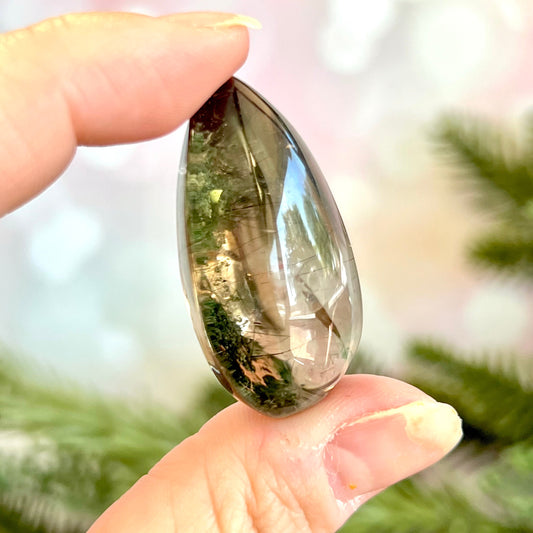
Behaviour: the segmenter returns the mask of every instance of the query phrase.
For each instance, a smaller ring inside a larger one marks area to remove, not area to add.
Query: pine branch
[[[206,388],[193,410],[180,416],[166,408],[155,406],[132,406],[115,399],[109,399],[54,383],[47,385],[24,372],[20,365],[14,365],[7,354],[0,358],[0,430],[16,432],[31,437],[16,461],[11,457],[0,457],[0,495],[24,495],[24,503],[29,502],[34,506],[44,506],[50,510],[43,526],[56,533],[58,529],[53,527],[62,516],[84,516],[85,526],[122,494],[167,452],[185,438],[199,429],[210,416],[233,401],[230,395],[217,385]],[[21,498],[4,501],[6,516],[15,516],[24,510],[15,505]],[[55,502],[53,507],[45,505],[49,501]],[[2,511],[0,502],[0,525]]]
[[[451,351],[433,343],[417,341],[411,344],[408,350],[410,356],[417,364],[413,370],[411,382],[439,400],[453,405],[458,411],[467,426],[473,429],[474,436],[487,440],[495,439],[504,444],[512,444],[528,438],[533,434],[533,392],[530,381],[525,383],[523,379],[532,378],[531,372],[522,373],[511,363],[505,367],[502,360],[499,364],[482,359],[472,362],[463,360]]]
[[[78,521],[67,515],[49,499],[39,501],[24,494],[10,494],[8,498],[0,498],[0,533],[84,533],[91,523],[84,520]]]
[[[3,485],[2,493],[10,495],[24,494],[29,501],[39,502],[51,500],[64,515],[75,516],[80,514],[94,518],[130,487],[143,472],[138,473],[117,461],[109,460],[104,456],[97,456],[77,451],[60,449],[50,444],[46,447],[38,446],[28,448],[21,457],[15,458],[7,456],[1,457],[0,478]]]
[[[460,167],[464,169],[463,175],[474,187],[478,204],[490,211],[495,223],[493,234],[481,238],[470,247],[470,258],[481,266],[494,268],[500,272],[531,278],[533,261],[533,158],[530,153],[533,145],[533,116],[527,120],[526,136],[528,146],[520,151],[518,141],[505,134],[489,123],[475,118],[450,115],[442,120],[437,126],[435,137],[443,151]]]
[[[533,164],[528,153],[523,156],[518,153],[517,143],[497,130],[494,126],[473,117],[462,117],[455,115],[449,115],[441,120],[436,129],[435,137],[445,153],[449,154],[456,163],[467,170],[465,175],[476,188],[481,205],[495,209],[500,213],[503,207],[512,215],[516,215],[515,208],[524,208],[533,198]]]
[[[47,385],[24,373],[3,357],[0,361],[0,427],[4,430],[15,430],[51,441],[58,447],[97,456],[104,455],[110,460],[118,460],[127,467],[142,471],[151,466],[153,457],[159,457],[176,444],[198,429],[205,418],[202,412],[198,413],[198,419],[181,416],[158,406],[132,405],[116,399],[111,400],[92,393],[85,392],[63,385],[51,382]],[[150,457],[143,457],[140,450]]]
[[[487,469],[482,483],[482,487],[490,498],[493,504],[497,506],[501,515],[505,517],[507,523],[511,524],[519,531],[524,531],[528,527],[532,527],[533,511],[533,435],[528,444],[525,442],[508,448],[501,454],[501,458],[493,465]]]
[[[490,533],[510,533],[516,530],[498,522],[484,514],[471,504],[460,490],[454,487],[446,486],[439,488],[433,488],[415,476],[389,488],[363,505],[339,531],[341,533],[373,533],[378,531],[382,533],[447,533],[453,531],[468,531]],[[525,528],[520,532],[527,533],[533,530],[531,528]]]
[[[482,266],[500,270],[500,271],[522,277],[533,278],[533,231],[528,235],[515,232],[506,232],[498,231],[497,233],[483,237],[474,242],[469,252],[469,254],[473,261]]]
[[[82,451],[88,455],[105,455],[110,459],[115,459],[135,470],[148,468],[151,463],[139,454],[140,450],[150,450],[149,457],[159,456],[170,449],[172,443],[182,440],[190,432],[176,424],[176,417],[169,416],[167,412],[151,408],[141,408],[137,411],[121,402],[108,402],[96,396],[59,388],[54,389],[28,381],[23,376],[15,377],[5,365],[0,371],[0,422],[3,429],[20,431],[38,437],[42,437],[54,443],[59,448]]]

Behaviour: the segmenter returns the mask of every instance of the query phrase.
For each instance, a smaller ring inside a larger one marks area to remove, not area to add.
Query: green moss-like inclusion
[[[236,161],[236,154],[226,153],[223,146],[213,147],[213,133],[202,130],[202,125],[198,124],[190,131],[185,204],[192,266],[204,281],[206,286],[211,286],[209,279],[201,274],[203,266],[215,261],[217,252],[221,249],[225,238],[224,231],[231,230],[237,220],[233,209],[239,202],[246,203],[246,192],[237,190],[243,186],[236,169],[229,167],[227,161]],[[198,299],[205,329],[220,370],[231,385],[236,393],[259,410],[271,414],[289,411],[300,402],[298,389],[294,384],[290,366],[284,361],[268,354],[258,342],[243,335],[239,326],[220,302],[208,292],[202,292]],[[261,364],[262,377],[254,380],[255,371],[254,364]],[[241,297],[236,290],[227,301],[238,301]]]
[[[244,397],[262,411],[271,412],[280,411],[297,404],[299,399],[290,368],[286,362],[272,356],[265,354],[263,349],[257,342],[242,335],[238,326],[230,318],[220,303],[213,299],[205,299],[200,305],[208,338],[225,375],[236,388],[236,393]],[[264,357],[272,368],[272,374],[263,377],[263,383],[251,381],[245,371],[254,372],[253,360],[257,361],[259,357]]]
[[[208,254],[219,249],[222,244],[222,236],[219,230],[219,217],[223,209],[224,198],[218,198],[218,202],[214,202],[211,193],[214,189],[220,189],[223,181],[228,185],[228,178],[215,168],[215,149],[208,144],[207,139],[208,134],[201,131],[192,130],[190,134],[185,196],[190,252],[193,256],[196,264],[204,264],[208,259]]]

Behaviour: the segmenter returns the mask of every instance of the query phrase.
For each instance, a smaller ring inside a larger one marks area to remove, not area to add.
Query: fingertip
[[[340,428],[335,434],[324,450],[324,460],[330,484],[337,500],[343,503],[357,501],[360,496],[383,489],[429,466],[444,457],[459,441],[462,435],[460,418],[450,405],[424,400],[409,403],[398,407],[376,412],[354,421]]]
[[[197,23],[204,18],[198,14],[186,14],[172,17],[146,18],[128,22],[122,31],[118,22],[102,36],[97,58],[92,57],[86,68],[79,69],[75,79],[68,79],[64,86],[79,144],[105,144],[136,141],[156,137],[170,132],[193,114],[217,88],[225,82],[246,60],[249,48],[249,31],[240,24],[219,30],[206,23]],[[117,34],[124,33],[120,39]]]
[[[181,16],[156,18],[140,15],[120,13],[91,13],[69,15],[48,20],[33,27],[4,35],[0,40],[0,60],[4,71],[11,74],[3,79],[0,72],[0,121],[9,126],[0,131],[0,215],[10,211],[48,186],[65,168],[71,160],[76,144],[100,145],[130,142],[153,138],[172,131],[196,111],[211,94],[230,77],[246,60],[249,46],[248,30],[241,23],[218,28],[192,23],[202,16],[190,14]],[[215,20],[225,20],[220,14]]]

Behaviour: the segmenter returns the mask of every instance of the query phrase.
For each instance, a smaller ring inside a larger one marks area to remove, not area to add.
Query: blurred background
[[[532,297],[518,282],[483,275],[464,261],[465,242],[486,222],[460,193],[431,142],[429,132],[442,112],[459,109],[508,120],[520,117],[533,101],[531,59],[533,7],[528,1],[508,0],[406,1],[396,0],[272,1],[145,1],[101,0],[40,2],[27,0],[0,2],[0,30],[9,31],[65,12],[110,9],[158,15],[174,11],[217,10],[246,13],[262,20],[263,30],[252,32],[250,57],[238,75],[268,98],[296,127],[317,159],[333,191],[350,234],[360,274],[364,301],[364,329],[362,345],[387,365],[399,363],[403,343],[411,334],[440,335],[464,348],[495,347],[531,348]],[[103,148],[81,148],[64,176],[41,196],[0,223],[0,248],[4,250],[0,270],[0,339],[7,346],[76,379],[113,392],[139,391],[173,402],[209,373],[193,332],[180,285],[176,245],[175,210],[176,181],[183,131],[150,142]]]
[[[466,251],[475,238],[493,226],[491,213],[477,209],[470,190],[457,176],[459,170],[444,157],[434,134],[446,112],[478,117],[520,139],[533,99],[532,47],[533,43],[533,4],[526,0],[270,0],[166,1],[86,0],[18,1],[0,0],[0,31],[13,30],[52,16],[74,11],[115,10],[157,15],[178,11],[218,10],[248,14],[261,20],[264,29],[252,32],[250,58],[237,75],[261,93],[290,120],[315,156],[333,190],[351,238],[361,280],[364,315],[362,351],[386,373],[403,375],[406,346],[414,337],[444,341],[460,352],[513,353],[520,362],[533,350],[533,294],[525,277],[500,275],[472,264]],[[102,148],[81,148],[63,177],[38,198],[0,221],[0,341],[6,349],[69,383],[106,395],[147,400],[180,410],[207,380],[213,380],[195,337],[180,284],[176,243],[175,210],[176,180],[183,139],[183,129],[150,142]]]

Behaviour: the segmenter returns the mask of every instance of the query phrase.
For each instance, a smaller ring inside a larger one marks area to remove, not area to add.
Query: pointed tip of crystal
[[[207,359],[221,383],[236,397],[255,409],[271,416],[286,416],[311,406],[325,396],[346,371],[358,345],[361,332],[361,299],[357,272],[349,240],[332,195],[316,163],[303,142],[284,118],[260,95],[241,81],[233,78],[220,87],[191,119],[180,173],[178,217],[182,277],[196,332]]]

